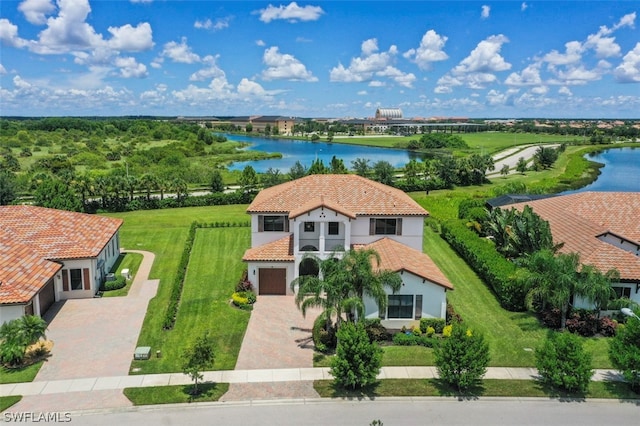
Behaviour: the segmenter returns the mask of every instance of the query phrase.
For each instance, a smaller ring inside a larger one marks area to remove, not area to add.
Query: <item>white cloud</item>
[[[573,94],[570,89],[566,86],[559,87],[558,94],[566,96],[573,96]]]
[[[161,51],[161,56],[170,58],[173,62],[184,63],[190,64],[200,62],[200,56],[192,52],[191,48],[187,45],[187,41],[186,37],[183,37],[180,43],[173,41],[166,43],[162,52]]]
[[[23,39],[18,36],[18,27],[10,22],[9,20],[0,17],[0,42],[9,46],[20,48],[24,47],[29,43]]]
[[[582,54],[584,50],[581,43],[577,41],[573,41],[565,43],[565,53],[560,53],[556,50],[553,50],[544,56],[543,59],[546,62],[551,66],[557,66],[575,64],[579,62],[582,58]]]
[[[225,74],[223,70],[219,68],[216,62],[219,56],[206,55],[201,61],[209,66],[200,70],[192,74],[189,79],[191,81],[203,81],[219,77],[225,77]]]
[[[509,41],[506,36],[501,34],[491,36],[480,42],[474,50],[453,69],[453,74],[460,74],[478,72],[496,72],[509,70],[512,66],[500,55],[500,51],[503,44]]]
[[[141,78],[149,76],[145,65],[137,62],[135,58],[131,57],[121,58],[123,57],[119,57],[115,59],[114,63],[116,67],[120,68],[120,75],[125,78]]]
[[[634,28],[635,26],[636,12],[633,12],[626,15],[625,15],[613,26],[612,31],[614,31],[618,29],[623,27],[627,27]]]
[[[112,35],[112,37],[109,41],[109,46],[117,50],[122,50],[136,52],[147,50],[152,48],[154,45],[151,26],[147,23],[139,23],[135,28],[129,24],[119,27],[109,27],[108,30]]]
[[[315,82],[319,80],[311,72],[306,69],[306,66],[292,55],[280,53],[278,47],[274,46],[265,50],[263,57],[263,61],[267,67],[261,74],[263,79],[268,80],[274,80],[281,79],[299,81]]]
[[[623,83],[640,83],[640,42],[638,42],[633,49],[624,56],[622,62],[614,71],[614,76],[617,81]]]
[[[47,17],[55,11],[55,6],[51,0],[26,0],[19,4],[18,9],[20,11],[24,14],[26,20],[32,24],[37,25],[42,25],[46,23]]]
[[[1,63],[0,66],[0,75],[6,75],[7,73],[6,69],[5,68]]]
[[[420,69],[425,70],[430,70],[432,62],[442,61],[448,59],[448,55],[443,50],[445,44],[448,38],[445,36],[440,36],[433,30],[428,30],[422,37],[419,47],[405,52],[403,56],[408,59],[413,59]]]
[[[536,86],[531,89],[531,93],[538,95],[543,95],[547,93],[548,93],[549,90],[547,86]]]
[[[230,16],[229,17],[219,18],[214,22],[208,18],[203,21],[196,20],[194,23],[194,28],[199,29],[204,29],[208,30],[219,31],[229,27],[231,20],[234,18]]]
[[[257,40],[256,39],[255,44],[258,46],[262,47],[266,46],[266,43],[262,40]]]
[[[335,82],[360,82],[371,81],[375,76],[380,77],[386,77],[392,80],[398,84],[405,87],[411,87],[411,85],[416,78],[413,74],[403,72],[393,66],[394,59],[398,52],[397,47],[392,45],[387,52],[379,52],[377,39],[373,38],[364,41],[361,45],[361,53],[360,57],[352,58],[348,68],[341,63],[330,71],[330,81]]]
[[[364,96],[368,94],[366,90],[360,90],[362,91],[358,91],[357,94],[357,95],[362,96]]]
[[[536,62],[529,65],[523,70],[519,73],[515,72],[509,75],[505,81],[505,84],[515,86],[527,86],[538,85],[542,83],[542,79],[540,74],[541,62]]]
[[[483,5],[481,11],[481,17],[482,19],[486,19],[489,18],[490,14],[491,7],[487,5]]]
[[[308,5],[301,8],[296,2],[292,2],[286,6],[281,5],[277,7],[270,4],[267,8],[254,12],[260,15],[260,19],[262,22],[269,23],[274,20],[286,20],[290,22],[307,21],[314,21],[319,19],[324,12],[320,6],[314,6]]]
[[[525,11],[528,7],[528,6],[526,2],[522,2],[521,7],[521,11]]]

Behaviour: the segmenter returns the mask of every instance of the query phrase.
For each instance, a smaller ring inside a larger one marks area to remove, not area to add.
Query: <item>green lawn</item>
[[[591,382],[586,394],[574,394],[562,392],[543,386],[538,381],[523,380],[487,379],[482,381],[480,385],[465,392],[461,393],[436,379],[384,379],[369,387],[359,390],[347,390],[334,386],[333,381],[329,380],[315,381],[313,386],[320,396],[326,398],[369,398],[395,396],[463,396],[474,398],[481,396],[488,397],[523,397],[564,398],[579,398],[637,399],[638,395],[632,392],[626,383],[614,382]]]
[[[122,253],[119,257],[110,272],[116,274],[116,276],[120,276],[122,269],[128,269],[132,279],[127,281],[126,286],[120,289],[103,292],[103,297],[119,297],[127,295],[131,287],[134,278],[144,257],[140,254],[136,253]]]
[[[568,142],[572,140],[559,135],[528,133],[488,132],[479,132],[477,133],[463,133],[457,134],[463,138],[469,147],[463,151],[469,153],[475,152],[483,154],[492,154],[515,146],[539,143]],[[398,146],[398,144],[405,144],[414,139],[419,139],[421,134],[409,136],[375,136],[353,137],[335,137],[332,142],[339,143],[389,148],[393,148]]]
[[[19,396],[1,396],[0,399],[0,412],[2,412],[14,405],[22,399],[22,396],[17,395]]]
[[[29,382],[33,381],[44,361],[40,361],[24,368],[16,369],[11,369],[0,367],[0,384],[16,383],[25,382]]]
[[[148,312],[147,317],[159,322],[156,328],[144,327],[137,344],[162,351],[162,357],[144,361],[134,361],[131,367],[140,369],[138,373],[181,372],[181,355],[184,350],[197,337],[208,331],[215,341],[216,358],[214,369],[226,370],[234,368],[242,341],[249,319],[250,313],[230,306],[229,301],[244,268],[241,260],[244,250],[249,246],[250,230],[246,227],[240,228],[213,228],[197,229],[175,327],[169,331],[162,330],[161,326],[164,310]]]
[[[216,401],[229,390],[229,383],[201,383],[199,386],[200,393],[196,396],[191,396],[192,385],[159,386],[155,387],[148,387],[126,388],[123,391],[124,395],[136,406],[147,405],[177,403],[205,402]]]
[[[124,218],[124,223],[120,231],[122,248],[147,250],[155,253],[156,258],[150,274],[150,279],[161,279],[157,296],[150,301],[138,342],[139,345],[153,346],[153,351],[160,349],[163,353],[163,358],[136,363],[135,368],[141,368],[143,373],[155,373],[180,371],[180,361],[176,358],[171,360],[170,355],[176,356],[194,336],[181,325],[183,321],[182,316],[191,317],[180,310],[175,328],[171,331],[163,331],[162,326],[164,315],[168,302],[171,288],[191,222],[196,221],[203,223],[223,222],[242,223],[248,222],[249,218],[245,212],[247,205],[221,206],[171,209],[110,214],[108,216]],[[219,238],[211,242],[212,248],[225,247],[216,252],[214,258],[194,260],[189,269],[196,267],[217,265],[216,280],[226,286],[229,297],[239,277],[242,254],[249,245],[249,228],[227,228],[214,231],[230,231],[218,233]],[[199,276],[193,271],[185,287],[183,296],[189,292],[188,286]],[[201,304],[205,304],[210,301],[209,295],[203,294]],[[244,232],[246,236],[239,238],[234,232]],[[221,259],[231,259],[230,268]],[[216,368],[223,368],[221,363],[216,361]],[[204,320],[206,324],[211,324],[211,317]],[[224,256],[220,256],[220,252],[224,252]],[[228,360],[222,362],[228,364]]]

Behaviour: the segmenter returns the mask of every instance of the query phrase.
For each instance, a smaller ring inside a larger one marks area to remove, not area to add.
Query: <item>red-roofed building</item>
[[[242,258],[248,265],[249,277],[259,294],[281,295],[293,293],[290,284],[298,276],[317,272],[315,261],[303,257],[308,252],[324,260],[354,247],[372,248],[379,252],[381,259],[381,268],[395,271],[401,274],[405,285],[397,295],[389,295],[389,309],[381,314],[373,301],[365,299],[366,317],[381,318],[385,326],[392,328],[414,325],[422,316],[444,318],[446,311],[446,292],[454,287],[422,250],[424,219],[429,213],[402,191],[356,175],[339,175],[312,175],[263,190],[256,197],[246,211],[251,215],[252,231],[252,244]]]
[[[42,316],[55,301],[68,299],[94,297],[107,274],[119,256],[119,229],[123,220],[99,216],[24,205],[12,206],[0,206],[0,324],[26,314]]]
[[[579,254],[581,263],[593,265],[602,272],[615,268],[620,274],[620,283],[615,283],[613,287],[619,297],[625,296],[640,304],[640,192],[583,192],[509,205],[505,208],[515,207],[520,210],[529,205],[540,217],[549,222],[554,242],[563,244],[560,252],[569,253],[574,252]],[[577,299],[573,305],[582,308],[590,308],[588,304]]]

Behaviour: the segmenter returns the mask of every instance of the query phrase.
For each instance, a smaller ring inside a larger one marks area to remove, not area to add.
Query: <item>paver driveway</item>
[[[157,292],[158,280],[147,280],[149,271],[154,259],[153,253],[145,252],[137,252],[144,255],[144,259],[136,275],[128,296],[124,297],[66,300],[55,304],[45,317],[49,323],[47,337],[54,342],[51,356],[43,365],[34,381],[38,381],[127,375],[149,301]]]
[[[315,309],[308,310],[305,318],[297,308],[293,296],[264,296],[259,296],[254,308],[241,347],[235,369],[267,369],[312,367],[314,348],[311,335],[313,323],[321,310]],[[281,382],[279,383],[263,383],[231,384],[229,391],[222,397],[221,401],[257,399],[319,397],[310,382]]]

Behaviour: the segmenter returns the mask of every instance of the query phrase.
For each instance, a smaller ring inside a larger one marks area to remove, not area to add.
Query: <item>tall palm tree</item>
[[[379,266],[381,261],[380,256],[374,249],[361,249],[355,250],[351,249],[345,253],[340,262],[340,270],[341,278],[344,279],[355,294],[361,301],[366,296],[375,300],[378,306],[381,311],[386,311],[387,303],[387,294],[386,289],[390,289],[394,293],[400,290],[402,283],[402,279],[396,272],[380,269]]]
[[[158,188],[158,180],[155,175],[148,173],[142,176],[139,181],[140,186],[146,193],[146,198],[148,202],[150,200],[151,192],[152,191]]]

